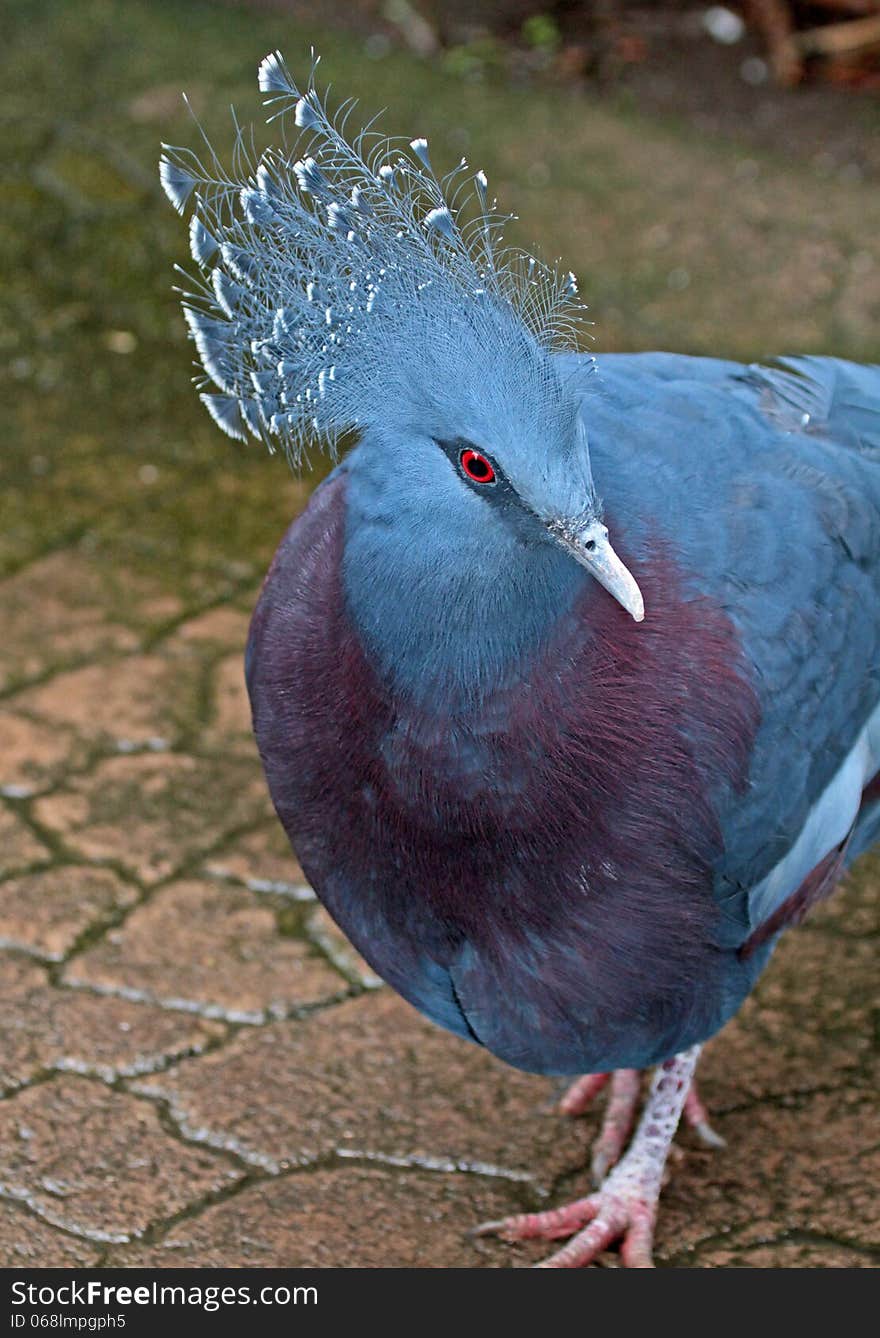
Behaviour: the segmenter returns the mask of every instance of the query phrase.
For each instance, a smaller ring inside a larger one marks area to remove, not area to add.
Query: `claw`
[[[692,1125],[693,1132],[703,1145],[712,1149],[720,1149],[726,1147],[727,1143],[724,1137],[717,1133],[713,1127],[706,1121],[699,1121]]]
[[[590,1196],[559,1208],[536,1213],[522,1214],[484,1223],[473,1229],[471,1234],[475,1236],[495,1235],[510,1242],[531,1239],[555,1240],[572,1235],[594,1217],[599,1207],[597,1199]]]
[[[598,1188],[605,1178],[613,1163],[610,1155],[606,1152],[597,1148],[594,1152],[591,1161],[590,1172],[593,1185]]]
[[[695,1082],[692,1082],[686,1098],[683,1112],[685,1120],[696,1136],[704,1146],[714,1149],[726,1147],[726,1140],[714,1130],[710,1122],[707,1110],[701,1099]]]

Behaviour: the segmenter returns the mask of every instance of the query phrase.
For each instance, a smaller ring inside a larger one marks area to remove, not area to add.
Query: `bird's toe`
[[[611,1075],[607,1073],[593,1073],[584,1075],[578,1078],[569,1086],[559,1102],[559,1112],[574,1117],[584,1114],[591,1105],[594,1099],[607,1083]]]
[[[535,1213],[520,1214],[481,1224],[470,1233],[476,1236],[494,1235],[511,1242],[535,1239],[551,1240],[565,1238],[579,1231],[598,1212],[598,1204],[593,1197],[578,1200],[562,1207]]]
[[[617,1240],[621,1240],[621,1258],[625,1268],[653,1267],[652,1250],[655,1206],[646,1201],[624,1199],[607,1193],[596,1195],[596,1213],[592,1220],[560,1249],[537,1264],[538,1268],[577,1268],[591,1265]]]
[[[625,1149],[635,1124],[641,1089],[641,1073],[636,1069],[620,1069],[612,1075],[610,1093],[600,1132],[593,1146],[591,1170],[594,1185],[601,1185],[609,1171],[617,1164]]]

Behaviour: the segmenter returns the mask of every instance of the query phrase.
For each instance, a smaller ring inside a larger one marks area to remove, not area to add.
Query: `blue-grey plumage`
[[[202,399],[225,432],[281,444],[296,461],[316,433],[331,448],[352,429],[360,439],[283,539],[254,615],[247,666],[255,730],[276,809],[319,896],[373,966],[428,1017],[525,1069],[561,1073],[663,1065],[636,1141],[589,1208],[564,1217],[573,1232],[603,1212],[636,1263],[646,1258],[660,1169],[702,1043],[736,1011],[766,962],[779,932],[830,890],[847,861],[876,838],[880,819],[873,783],[880,767],[880,370],[822,358],[793,358],[769,368],[663,354],[587,358],[567,350],[578,311],[573,278],[505,249],[483,172],[437,180],[425,140],[348,144],[310,83],[302,94],[275,54],[260,66],[260,87],[307,137],[306,147],[248,162],[239,143],[236,179],[178,149],[163,158],[162,183],[178,209],[195,197],[190,250],[203,275],[183,305],[211,390]],[[587,1226],[555,1260],[584,1263],[609,1239]],[[559,1233],[560,1216],[506,1224],[511,1234]],[[450,187],[469,179],[470,205]]]
[[[728,609],[756,672],[763,719],[753,749],[747,794],[722,814],[726,852],[718,871],[721,897],[748,893],[750,924],[755,927],[795,890],[820,858],[844,838],[858,817],[861,794],[880,764],[880,591],[880,369],[827,358],[786,358],[774,367],[755,367],[662,354],[599,358],[599,377],[582,380],[595,474],[628,517],[630,543],[646,521],[677,545],[691,572],[693,585]]]

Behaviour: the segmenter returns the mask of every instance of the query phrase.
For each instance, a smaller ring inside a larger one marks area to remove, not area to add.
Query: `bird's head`
[[[553,354],[571,343],[580,311],[574,277],[501,244],[504,217],[489,198],[485,173],[471,174],[464,161],[441,181],[434,172],[424,138],[400,146],[369,132],[349,143],[342,134],[352,103],[332,119],[314,86],[314,66],[305,92],[298,90],[278,52],[261,62],[258,81],[276,115],[289,115],[306,140],[291,151],[268,150],[252,162],[239,136],[234,179],[223,171],[212,152],[207,170],[190,151],[166,148],[159,170],[166,193],[181,213],[192,195],[196,205],[190,226],[191,252],[202,273],[183,297],[185,315],[205,372],[203,400],[218,425],[232,437],[256,436],[273,449],[279,442],[296,464],[317,437],[333,451],[343,434],[359,432],[373,455],[372,476],[415,489],[426,502],[453,508],[460,523],[503,527],[525,545],[556,545],[594,576],[638,622],[645,614],[639,587],[612,547],[591,473],[586,434],[576,398],[567,392]]]
[[[493,539],[505,536],[528,548],[560,548],[604,586],[637,622],[645,617],[640,587],[613,548],[592,473],[588,442],[579,399],[568,391],[557,360],[530,337],[516,318],[503,309],[470,309],[459,301],[451,312],[433,311],[418,334],[408,339],[385,370],[375,408],[365,416],[366,441],[358,465],[383,494],[391,515],[399,514],[409,500],[414,516],[430,515],[436,527],[447,529],[453,549],[466,529],[480,536],[486,550]],[[455,338],[436,340],[436,330],[455,331]]]
[[[535,459],[523,470],[518,451],[493,444],[487,447],[465,435],[450,439],[435,439],[453,471],[456,488],[478,499],[479,505],[489,507],[502,525],[510,527],[525,544],[558,544],[573,560],[588,571],[638,623],[644,619],[644,601],[637,582],[613,548],[591,481],[585,441],[581,453],[555,462],[556,468],[535,472]],[[583,433],[576,428],[573,433],[576,441],[583,441]]]

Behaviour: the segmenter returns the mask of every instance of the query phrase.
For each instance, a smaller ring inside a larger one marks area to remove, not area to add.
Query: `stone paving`
[[[185,85],[200,110],[236,99],[246,119],[257,109],[252,70],[267,49],[320,47],[337,85],[395,109],[394,125],[425,127],[449,158],[463,151],[453,132],[465,115],[480,153],[502,165],[509,202],[525,202],[529,229],[586,270],[607,347],[656,344],[749,356],[771,347],[824,348],[877,360],[880,271],[864,248],[880,231],[877,197],[866,186],[754,161],[728,149],[548,93],[469,86],[403,54],[368,62],[353,39],[315,30],[280,33],[278,16],[169,0],[80,0],[77,6],[16,0],[0,57],[0,112],[17,130],[0,138],[5,203],[0,215],[0,372],[4,409],[0,550],[0,1265],[527,1265],[542,1249],[467,1238],[474,1222],[579,1194],[599,1111],[573,1122],[554,1114],[555,1083],[517,1073],[422,1020],[377,981],[311,897],[272,813],[250,732],[241,665],[249,615],[275,542],[308,493],[277,461],[237,447],[214,430],[188,385],[189,346],[170,286],[186,237],[155,184],[158,141],[193,142],[178,96]],[[880,860],[866,860],[836,897],[783,943],[756,996],[705,1053],[701,1086],[728,1147],[710,1154],[683,1134],[658,1224],[657,1262],[690,1266],[860,1266],[880,1263],[876,978]],[[531,172],[546,156],[557,184],[547,193]]]
[[[274,821],[250,733],[241,658],[252,591],[146,636],[98,601],[88,602],[89,565],[75,548],[27,565],[0,586],[0,616],[6,625],[36,600],[47,621],[14,641],[0,747],[2,881],[0,885],[0,1084],[0,1263],[11,1264],[507,1265],[528,1263],[539,1252],[465,1237],[470,1223],[573,1193],[582,1182],[585,1150],[597,1117],[567,1122],[552,1111],[556,1084],[518,1073],[429,1025],[379,983],[314,901]],[[686,1265],[862,1265],[877,1261],[876,1055],[871,1031],[878,863],[867,861],[833,901],[783,943],[755,999],[707,1050],[702,1085],[729,1146],[711,1154],[684,1136],[659,1222],[658,1261]],[[61,570],[80,593],[74,608],[52,597]]]

